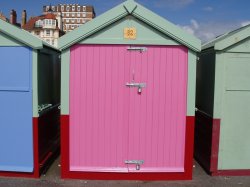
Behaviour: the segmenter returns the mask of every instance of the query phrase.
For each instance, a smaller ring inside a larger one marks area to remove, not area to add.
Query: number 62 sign
[[[124,38],[127,39],[134,39],[132,40],[136,39],[136,28],[124,28]]]

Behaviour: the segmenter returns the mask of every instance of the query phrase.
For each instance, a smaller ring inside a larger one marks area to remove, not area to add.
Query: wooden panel
[[[227,62],[225,63],[226,67],[226,90],[246,90],[250,91],[250,86],[249,82],[250,78],[250,56],[240,56],[242,57],[238,57],[232,58],[234,57],[229,58]]]
[[[224,95],[223,105],[223,109],[221,123],[220,140],[219,151],[218,170],[228,170],[250,169],[250,143],[249,145],[250,139],[250,118],[249,114],[250,108],[250,91],[226,91]]]
[[[1,58],[0,65],[0,104],[1,102],[0,114],[0,171],[21,172],[33,172],[34,167],[33,156],[33,142],[32,119],[32,99],[31,78],[30,76],[31,72],[31,53],[29,49],[22,47],[0,47],[0,54]]]
[[[108,45],[77,45],[71,49],[70,86],[70,171],[90,171],[105,172],[109,171],[120,172],[128,172],[127,166],[124,160],[144,160],[145,164],[141,168],[140,172],[184,172],[184,158],[186,119],[187,73],[187,49],[183,47],[160,47],[150,46],[146,52],[132,51],[127,50],[128,46]],[[142,94],[138,93],[138,89],[126,87],[125,84],[133,81],[147,84],[146,88],[142,88]],[[135,166],[130,164],[129,170],[135,173]]]
[[[131,51],[131,62],[130,81],[131,81],[134,73],[135,82],[145,83],[147,84],[146,88],[143,88],[141,94],[139,94],[137,88],[130,88],[130,92],[129,129],[129,160],[144,160],[144,163],[139,171],[136,171],[135,165],[129,165],[130,172],[184,172],[184,149],[185,145],[186,111],[187,67],[187,49],[180,47],[161,47],[149,46],[147,52]]]
[[[1,58],[0,65],[0,90],[11,91],[9,90],[20,91],[29,91],[30,85],[30,53],[29,49],[28,49],[24,47],[0,47],[0,54]]]
[[[106,171],[127,172],[126,165],[123,163],[127,156],[127,149],[126,145],[127,127],[125,124],[127,111],[125,95],[127,91],[125,85],[126,72],[129,67],[124,54],[126,51],[124,46],[92,46],[90,45],[85,47],[81,46],[74,47],[71,51],[71,57],[70,104],[70,122],[71,126],[70,131],[70,170],[79,171]]]

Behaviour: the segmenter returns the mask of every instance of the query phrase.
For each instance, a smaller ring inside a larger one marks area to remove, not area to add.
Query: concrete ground
[[[196,163],[195,164],[193,174],[193,181],[152,181],[154,182],[148,181],[98,181],[76,180],[64,180],[60,179],[60,159],[58,158],[53,164],[47,172],[46,175],[42,175],[40,179],[35,179],[13,178],[8,178],[0,177],[0,187],[177,187],[181,186],[188,187],[232,187],[250,187],[250,177],[212,177],[206,174],[202,168]]]

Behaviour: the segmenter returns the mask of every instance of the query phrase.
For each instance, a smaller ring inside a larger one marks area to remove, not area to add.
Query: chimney
[[[26,10],[23,10],[22,14],[22,18],[21,27],[22,29],[25,24],[26,24],[27,20],[27,14]]]
[[[12,9],[10,13],[10,23],[14,25],[16,25],[17,21],[17,16],[16,11]]]

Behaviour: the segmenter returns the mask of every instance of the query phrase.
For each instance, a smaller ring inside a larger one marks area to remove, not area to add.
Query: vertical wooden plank
[[[100,103],[99,112],[100,116],[95,116],[100,119],[99,120],[98,122],[100,126],[100,130],[99,133],[100,137],[99,138],[100,146],[99,159],[99,163],[97,160],[97,165],[100,166],[104,167],[104,161],[105,143],[106,140],[105,135],[106,137],[105,130],[105,98],[104,100],[105,95],[106,79],[105,81],[106,73],[106,59],[105,46],[100,46],[100,54],[99,59],[100,63],[100,80],[99,78],[100,84],[100,90],[98,98],[99,96]]]
[[[159,59],[160,57],[159,64],[159,78],[160,76],[159,84],[160,88],[159,86],[159,119],[158,138],[158,145],[157,143],[158,148],[157,167],[162,167],[164,163],[164,149],[166,149],[164,146],[164,142],[166,141],[165,136],[164,128],[166,124],[165,123],[165,114],[166,96],[166,80],[167,62],[166,53],[167,49],[164,47],[160,47],[160,54]]]
[[[166,79],[166,98],[165,117],[165,130],[164,130],[166,138],[165,136],[164,148],[165,146],[164,152],[165,162],[164,162],[166,166],[168,166],[170,165],[171,141],[171,133],[172,125],[171,127],[172,117],[171,119],[172,113],[172,95],[173,83],[172,85],[173,77],[173,54],[172,56],[173,49],[170,47],[168,47],[166,53],[167,64]]]

